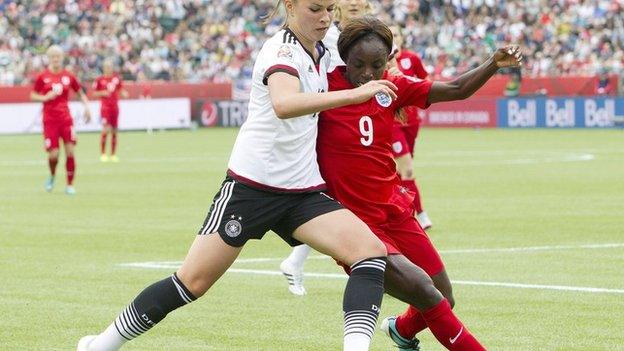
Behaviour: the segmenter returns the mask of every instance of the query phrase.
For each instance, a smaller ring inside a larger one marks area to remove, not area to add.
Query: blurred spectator
[[[25,0],[18,1],[0,0],[0,84],[28,84],[32,74],[45,66],[43,50],[51,44],[58,43],[68,54],[68,66],[83,80],[90,80],[100,74],[97,68],[105,57],[114,57],[125,80],[136,80],[140,71],[149,80],[226,81],[248,77],[261,43],[279,28],[281,22],[279,18],[266,25],[260,20],[275,4],[276,0]],[[526,63],[523,74],[530,77],[576,75],[595,76],[603,66],[618,76],[624,72],[624,0],[372,0],[375,15],[388,23],[399,23],[406,29],[405,45],[422,57],[432,78],[452,77],[474,67],[492,52],[495,47],[510,44],[520,44],[525,50]]]
[[[597,77],[595,93],[598,95],[613,95],[615,91],[615,84],[613,83],[608,71],[607,69],[602,69]]]

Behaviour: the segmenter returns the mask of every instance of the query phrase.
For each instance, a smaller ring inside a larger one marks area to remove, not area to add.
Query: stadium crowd
[[[44,68],[44,52],[50,44],[59,43],[68,54],[70,68],[83,80],[91,80],[99,74],[102,60],[115,57],[125,80],[229,81],[250,76],[254,57],[265,39],[280,28],[280,18],[264,25],[261,18],[274,6],[274,0],[51,0],[0,0],[0,85],[29,84],[34,73]],[[624,0],[372,0],[374,13],[388,23],[399,23],[405,26],[406,46],[420,54],[433,78],[451,77],[474,67],[492,52],[495,47],[509,43],[521,45],[525,50],[526,64],[523,74],[527,76],[597,75],[606,71],[621,75],[624,71]]]

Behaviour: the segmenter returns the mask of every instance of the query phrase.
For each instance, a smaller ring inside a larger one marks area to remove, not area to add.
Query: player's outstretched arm
[[[300,82],[298,78],[286,73],[278,72],[270,75],[268,81],[269,93],[274,110],[278,118],[285,119],[298,117],[342,106],[360,103],[368,100],[378,93],[384,93],[396,99],[396,93],[397,87],[391,82],[384,80],[371,81],[365,84],[353,89],[329,92],[315,93],[306,93],[300,91]]]
[[[449,82],[434,82],[429,93],[428,102],[433,103],[445,101],[450,101],[466,99],[476,92],[480,88],[497,72],[499,68],[510,67],[517,67],[521,66],[523,58],[522,52],[518,46],[506,46],[497,50],[494,54],[478,67],[463,74],[457,78]]]

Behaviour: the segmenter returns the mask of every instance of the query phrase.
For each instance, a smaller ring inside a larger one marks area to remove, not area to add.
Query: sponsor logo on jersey
[[[238,216],[238,220],[236,219],[232,219],[227,222],[225,226],[225,232],[228,236],[233,238],[236,237],[241,234],[242,230],[242,226],[240,222],[238,221],[242,219],[243,218],[239,217]],[[235,217],[233,214],[231,218]]]
[[[379,105],[383,107],[388,107],[391,105],[392,101],[391,97],[385,93],[384,92],[380,92],[376,94],[375,97]]]
[[[406,70],[410,68],[411,68],[412,64],[410,59],[408,58],[404,58],[400,60],[401,67]]]
[[[277,56],[278,57],[285,58],[291,60],[293,59],[293,55],[291,47],[288,45],[283,45],[278,49]]]

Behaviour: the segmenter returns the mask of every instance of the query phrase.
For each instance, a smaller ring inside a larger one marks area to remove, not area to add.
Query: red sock
[[[67,183],[67,185],[72,185],[73,183],[75,168],[75,160],[73,156],[67,156],[66,163]]]
[[[423,312],[422,314],[430,330],[440,343],[449,350],[454,351],[475,351],[486,350],[476,339],[453,313],[450,305],[445,298],[439,304],[428,310]]]
[[[51,175],[54,176],[55,176],[56,168],[58,162],[58,158],[48,158],[49,166]]]
[[[415,193],[414,203],[415,207],[415,210],[417,214],[423,212],[423,208],[422,206],[421,199],[418,187],[415,181],[416,180],[410,179],[412,180],[402,180],[402,186]]]
[[[106,131],[102,131],[101,136],[101,140],[100,144],[101,148],[101,154],[105,154],[106,144],[107,135]]]
[[[408,306],[407,310],[401,315],[397,317],[396,322],[396,326],[398,331],[401,336],[405,338],[410,340],[414,338],[417,333],[427,328],[427,324],[422,315],[417,309],[412,306]]]
[[[116,151],[117,141],[117,134],[116,132],[112,132],[111,137],[111,155],[115,155]]]

